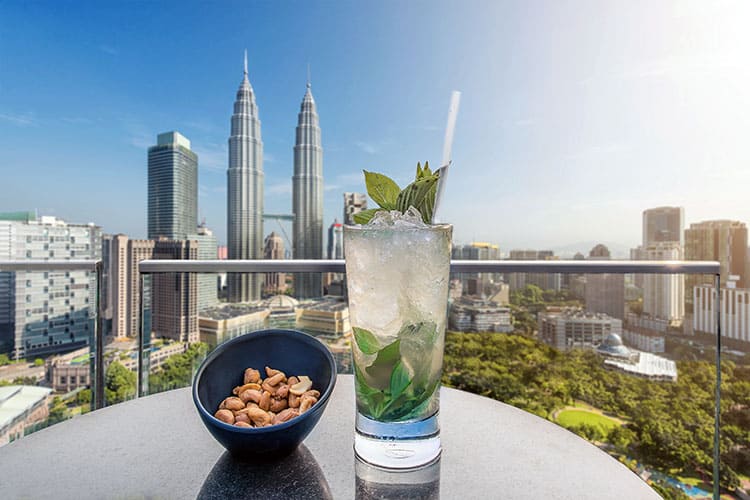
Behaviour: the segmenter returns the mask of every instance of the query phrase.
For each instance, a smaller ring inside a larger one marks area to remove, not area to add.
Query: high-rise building
[[[655,243],[666,242],[676,242],[683,245],[684,211],[684,207],[665,207],[667,206],[648,209],[643,211],[643,239],[642,243],[643,247],[647,247]]]
[[[746,267],[748,239],[748,233],[746,225],[740,221],[722,220],[713,220],[690,224],[689,228],[685,230],[685,260],[719,261],[721,268],[721,283],[728,283],[730,275],[739,277],[736,284],[737,288],[747,288],[750,283],[748,279]],[[687,281],[689,289],[699,284],[712,284],[713,276],[699,275],[691,275]]]
[[[11,353],[15,359],[62,352],[85,346],[89,343],[93,331],[96,314],[96,282],[94,273],[86,271],[63,271],[33,272],[19,271],[15,272],[0,272],[0,353]],[[92,224],[70,224],[54,217],[44,216],[10,220],[0,220],[0,260],[67,260],[72,259],[97,260],[101,258],[102,245],[100,228]]]
[[[726,288],[722,287],[720,306],[721,334],[723,338],[745,343],[745,345],[739,344],[744,350],[748,348],[746,343],[750,343],[750,289]],[[693,288],[693,328],[694,332],[716,335],[716,300],[715,287],[711,285],[700,285]]]
[[[196,273],[196,283],[198,288],[197,295],[197,308],[198,312],[214,307],[218,304],[218,275],[209,273]],[[198,242],[198,251],[197,258],[200,260],[212,260],[217,259],[217,241],[211,230],[203,223],[197,229],[196,233],[188,235],[188,240],[194,240]]]
[[[140,261],[154,258],[155,240],[138,240],[130,239],[124,234],[113,235],[111,258],[111,285],[113,292],[113,303],[112,336],[120,339],[137,337],[141,320],[141,306],[140,302],[141,284],[141,278],[137,268]],[[147,276],[147,289],[143,299],[146,304],[151,305],[151,277]]]
[[[653,318],[664,321],[670,326],[680,326],[684,316],[685,295],[684,274],[646,274],[644,278],[643,303],[643,313]],[[652,244],[645,249],[645,260],[681,260],[683,256],[682,248],[678,242],[658,242]]]
[[[499,259],[499,249],[498,245],[484,242],[474,242],[467,245],[454,245],[452,249],[452,258],[456,260],[495,260]],[[490,292],[489,288],[492,283],[501,281],[499,275],[488,273],[456,273],[453,277],[460,280],[463,295],[475,295],[479,296],[484,295]]]
[[[343,213],[345,225],[354,225],[353,215],[367,209],[367,199],[365,193],[350,193],[348,192],[343,194],[344,200],[344,211]]]
[[[264,253],[264,259],[271,260],[277,260],[284,259],[284,245],[282,237],[272,232],[265,238]],[[272,295],[282,293],[286,290],[286,277],[285,273],[280,273],[266,273],[265,276],[264,290],[265,294]]]
[[[336,218],[329,228],[328,232],[327,259],[343,259],[343,226]]]
[[[229,151],[227,207],[227,235],[229,259],[261,259],[263,248],[263,144],[261,138],[261,127],[254,92],[248,78],[247,61],[247,54],[245,54],[244,76],[236,95],[231,123],[231,134],[229,138]],[[262,275],[231,273],[227,276],[228,302],[246,302],[260,299]]]
[[[620,274],[586,274],[585,297],[586,311],[593,313],[603,313],[615,318],[622,320],[624,319],[624,304],[625,306],[624,293],[625,288],[624,281],[624,275]],[[600,244],[591,249],[589,256],[589,260],[610,260],[610,251],[605,245]]]
[[[610,334],[620,335],[622,331],[622,321],[599,313],[588,313],[576,308],[563,308],[558,310],[550,310],[538,313],[539,336],[542,341],[560,350],[567,350],[575,348],[584,349],[598,348]]]
[[[198,171],[198,157],[190,148],[190,141],[179,133],[174,131],[158,134],[157,145],[150,147],[148,151],[148,239],[163,237],[173,239],[185,239],[188,234],[194,233],[197,225]]]
[[[534,285],[544,289],[550,289],[558,291],[562,289],[562,276],[558,273],[513,273],[509,275],[509,282],[511,291],[521,289],[528,285]],[[510,251],[510,260],[559,260],[559,257],[554,255],[554,252],[550,250],[521,250],[518,249]]]
[[[311,92],[311,86],[309,81],[298,114],[298,120],[294,150],[293,205],[294,220],[293,225],[293,255],[295,259],[322,259],[323,245],[323,154],[318,116],[314,99]],[[320,273],[294,273],[294,286],[295,296],[300,299],[322,297],[322,281]]]
[[[156,273],[151,277],[153,284],[152,293],[151,330],[156,337],[169,338],[177,341],[193,343],[199,340],[199,330],[198,323],[196,273]],[[197,259],[199,249],[197,240],[171,240],[161,237],[154,245],[154,259],[183,260],[193,260]]]

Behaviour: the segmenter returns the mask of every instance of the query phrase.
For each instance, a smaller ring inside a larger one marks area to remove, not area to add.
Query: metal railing
[[[455,260],[451,263],[451,273],[548,273],[573,274],[714,274],[716,325],[716,370],[713,474],[714,498],[719,499],[720,427],[721,346],[720,263],[713,261],[567,261]],[[140,282],[143,290],[144,279],[148,275],[158,273],[221,273],[322,272],[345,273],[345,260],[190,260],[144,260],[139,263]],[[52,261],[17,260],[13,261],[0,261],[0,271],[92,271],[96,273],[97,286],[96,317],[93,342],[96,350],[90,355],[93,360],[92,375],[95,386],[92,406],[100,409],[104,404],[104,384],[102,318],[100,313],[102,274],[102,261],[80,260]],[[138,384],[141,385],[143,365],[143,327],[144,315],[142,312],[138,336]],[[140,299],[143,308],[142,292]]]

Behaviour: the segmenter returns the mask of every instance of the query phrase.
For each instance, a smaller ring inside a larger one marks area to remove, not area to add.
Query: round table
[[[485,498],[656,499],[661,498],[626,467],[586,441],[548,421],[494,400],[447,388],[441,390],[441,436],[443,448],[442,458],[432,466],[409,472],[387,472],[354,460],[353,444],[355,404],[352,375],[339,375],[336,388],[322,419],[298,450],[279,462],[258,465],[236,462],[209,434],[198,417],[189,388],[158,394],[99,410],[33,434],[0,449],[0,495],[4,498],[298,498],[310,499],[325,498]]]

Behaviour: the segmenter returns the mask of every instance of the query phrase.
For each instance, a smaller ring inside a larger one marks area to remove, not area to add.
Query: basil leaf
[[[353,330],[356,343],[361,352],[365,354],[376,354],[379,350],[379,343],[373,334],[368,330],[356,327],[353,327]]]
[[[392,179],[382,174],[364,171],[365,177],[365,181],[368,194],[381,208],[388,210],[395,210],[397,198],[400,192],[400,188]]]
[[[403,392],[412,382],[409,372],[401,360],[399,360],[396,365],[391,375],[390,382],[390,388],[391,398],[396,398],[403,393]]]
[[[353,221],[357,224],[367,224],[374,216],[377,212],[382,209],[368,209],[357,213],[353,214]]]
[[[411,206],[419,210],[425,223],[431,223],[431,219],[434,208],[435,198],[437,190],[438,175],[433,174],[420,178],[412,183],[399,193],[397,199],[396,208],[403,213]],[[429,213],[429,217],[424,216],[426,212]]]

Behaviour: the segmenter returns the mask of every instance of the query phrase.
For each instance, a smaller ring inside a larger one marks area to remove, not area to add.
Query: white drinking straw
[[[458,91],[453,91],[451,97],[445,134],[444,141],[442,163],[440,169],[440,176],[439,176],[432,221],[434,223],[438,222],[437,214],[439,209],[441,198],[445,188],[446,180],[449,166],[452,161],[452,147],[456,120],[460,102],[460,97],[461,93]]]

